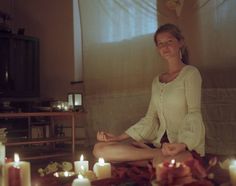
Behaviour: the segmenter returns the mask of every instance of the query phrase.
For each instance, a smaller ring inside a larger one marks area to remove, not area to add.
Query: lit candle
[[[81,175],[79,175],[78,178],[74,179],[72,183],[72,186],[91,186],[91,184],[88,178],[85,178]]]
[[[169,165],[169,167],[174,167],[175,165],[175,161],[176,160],[172,159]]]
[[[31,186],[31,180],[30,167],[30,163],[28,162],[22,161],[21,162],[18,154],[14,154],[14,162],[11,162],[6,164],[4,172],[5,172],[5,178],[4,183],[5,181],[5,186]]]
[[[169,184],[169,185],[173,185],[173,183],[171,182],[175,181],[171,178],[181,178],[186,177],[186,178],[191,175],[191,170],[188,166],[183,163],[177,162],[173,159],[169,162],[164,162],[159,164],[155,167],[156,169],[156,178],[158,182],[162,182],[163,181]]]
[[[229,166],[229,172],[232,186],[236,186],[236,161],[232,161],[232,162]]]
[[[68,177],[69,176],[69,172],[67,171],[65,171],[64,174],[65,177]]]
[[[98,179],[109,178],[111,177],[111,164],[106,162],[105,162],[103,158],[99,158],[98,162],[94,164],[93,170],[96,175]]]
[[[82,154],[80,157],[80,161],[76,161],[74,162],[75,172],[77,174],[82,174],[87,171],[89,170],[89,162],[85,160],[84,161],[84,157]]]
[[[68,106],[64,106],[64,111],[68,111],[69,110]]]
[[[61,110],[62,108],[62,106],[61,105],[57,105],[58,110]]]

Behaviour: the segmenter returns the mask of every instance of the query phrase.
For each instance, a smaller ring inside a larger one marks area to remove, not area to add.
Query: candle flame
[[[83,179],[83,177],[80,173],[78,176],[79,179]]]
[[[19,155],[20,154],[16,153],[14,155],[14,162],[18,163],[20,160]]]
[[[69,176],[69,172],[67,171],[65,171],[64,174],[65,177],[68,177]]]
[[[80,161],[83,161],[84,159],[83,153],[80,157]]]
[[[171,164],[175,164],[175,159],[172,159],[171,162]]]
[[[175,161],[176,160],[172,159],[169,164],[169,167],[174,167],[175,165]]]
[[[103,158],[99,158],[98,162],[100,165],[104,165],[105,164],[105,160]]]
[[[59,175],[57,171],[55,174],[56,177],[59,177]]]

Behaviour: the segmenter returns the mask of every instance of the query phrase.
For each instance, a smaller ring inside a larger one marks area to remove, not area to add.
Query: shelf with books
[[[27,147],[33,153],[33,148],[38,146],[44,147],[47,151],[47,149],[52,153],[41,153],[34,157],[32,155],[31,159],[48,157],[55,156],[55,157],[67,155],[69,154],[64,152],[65,149],[58,153],[58,144],[69,143],[70,145],[69,151],[71,156],[73,157],[75,150],[75,118],[78,112],[67,112],[21,112],[17,113],[13,112],[9,113],[0,113],[0,129],[2,123],[5,127],[10,130],[17,130],[21,129],[22,131],[22,126],[26,126],[23,131],[27,129],[26,133],[21,134],[21,136],[19,132],[14,138],[14,132],[10,135],[5,144],[6,146],[7,157],[10,151],[10,148],[20,146]],[[69,126],[67,126],[71,128],[71,137],[59,136],[55,133],[55,119],[62,119],[68,120]],[[35,126],[43,126],[44,132],[38,136],[33,134],[32,132]],[[29,159],[29,156],[25,157],[23,155],[22,159],[26,158]],[[18,148],[20,151],[25,149]]]

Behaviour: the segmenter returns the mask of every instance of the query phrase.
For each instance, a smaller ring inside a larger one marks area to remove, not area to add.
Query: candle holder
[[[68,111],[69,109],[68,102],[62,101],[55,101],[51,103],[52,110],[55,111]]]
[[[192,181],[191,169],[183,163],[177,162],[174,160],[169,161],[171,162],[164,162],[156,166],[156,176],[157,180],[156,180],[159,184],[160,185],[177,185],[185,183],[191,183]]]
[[[233,160],[229,166],[229,171],[230,179],[232,186],[236,186],[236,160],[234,160],[234,162]]]
[[[82,95],[81,93],[69,93],[68,96],[68,105],[71,110],[76,111],[80,111],[78,110],[82,109],[83,102]]]
[[[76,176],[75,172],[63,171],[59,171],[61,172],[56,172],[52,175],[57,178],[60,183],[67,183],[72,181]]]
[[[166,161],[162,163],[155,165],[155,172],[156,178],[152,182],[152,186],[165,186],[169,185],[174,186],[185,185],[191,185],[191,183],[195,183],[192,185],[196,185],[213,186],[215,181],[211,180],[214,176],[213,173],[210,172],[211,168],[217,164],[217,159],[218,158],[214,157],[209,160],[209,164],[208,167],[203,167],[202,163],[198,160],[197,159],[193,159],[187,160],[183,162],[176,162],[174,159],[170,161]]]

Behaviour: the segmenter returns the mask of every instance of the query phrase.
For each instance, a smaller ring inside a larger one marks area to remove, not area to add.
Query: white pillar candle
[[[5,145],[1,143],[3,142],[0,141],[0,165],[3,165],[5,162],[5,158],[6,154]]]
[[[93,170],[96,175],[97,178],[99,179],[110,178],[111,176],[111,164],[106,162],[105,162],[103,158],[99,158],[98,162],[94,164]]]
[[[88,178],[85,178],[81,175],[79,175],[78,178],[74,179],[72,183],[72,186],[91,186],[91,184]]]
[[[18,154],[14,154],[14,162],[6,163],[4,169],[5,176],[4,177],[5,186],[9,186],[9,179],[14,179],[13,176],[17,178],[18,179],[19,177],[20,185],[23,186],[31,186],[31,179],[30,166],[30,162],[20,161],[19,156]],[[17,175],[18,174],[20,175]]]
[[[229,172],[232,186],[236,186],[236,161],[232,161],[232,162],[229,166]]]
[[[75,173],[78,174],[83,174],[83,173],[88,171],[89,169],[89,162],[85,160],[84,161],[84,156],[82,155],[81,154],[80,159],[79,161],[75,161],[74,163]]]
[[[3,145],[1,141],[0,144],[0,185],[4,186],[4,184],[3,179],[5,175],[4,174],[3,167],[5,163],[5,156],[6,154],[5,147],[4,143]]]

